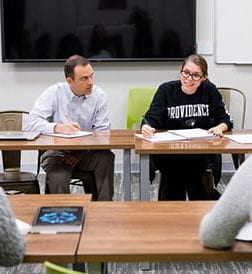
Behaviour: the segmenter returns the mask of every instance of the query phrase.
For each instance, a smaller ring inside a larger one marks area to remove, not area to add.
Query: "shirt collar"
[[[71,102],[82,101],[84,101],[86,99],[86,95],[80,96],[76,96],[72,91],[70,88],[70,87],[67,83],[67,96]]]

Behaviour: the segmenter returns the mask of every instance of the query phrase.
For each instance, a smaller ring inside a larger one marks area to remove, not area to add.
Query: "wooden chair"
[[[15,151],[2,151],[2,155],[3,173],[0,173],[0,185],[8,194],[23,193],[40,193],[39,183],[37,178],[39,171],[39,166],[37,162],[37,175],[30,172],[21,171],[21,153],[20,149]],[[23,111],[10,110],[6,111],[0,111],[0,130],[5,131],[22,131],[22,124],[24,117],[29,112]]]

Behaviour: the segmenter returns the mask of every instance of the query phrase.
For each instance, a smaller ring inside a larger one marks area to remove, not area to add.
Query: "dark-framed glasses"
[[[191,77],[192,80],[199,81],[201,78],[202,80],[203,75],[201,75],[197,73],[190,73],[189,71],[185,70],[181,70],[181,74],[183,78],[187,79],[187,78]]]

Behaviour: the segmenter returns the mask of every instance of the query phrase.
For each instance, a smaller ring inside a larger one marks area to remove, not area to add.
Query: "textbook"
[[[30,232],[33,233],[62,233],[81,232],[84,220],[84,214],[83,207],[73,206],[61,206],[59,207],[53,206],[49,207],[40,207],[37,212],[33,220],[32,226]]]
[[[191,129],[171,130],[166,131],[154,133],[154,135],[150,137],[145,137],[141,134],[135,134],[136,136],[144,139],[150,142],[157,142],[176,141],[203,138],[219,138],[219,136],[216,136],[206,130],[198,128],[195,128]]]
[[[94,134],[93,133],[89,131],[77,131],[79,132],[75,132],[70,134],[54,133],[45,133],[44,135],[52,136],[56,137],[69,138],[74,138],[86,136]]]

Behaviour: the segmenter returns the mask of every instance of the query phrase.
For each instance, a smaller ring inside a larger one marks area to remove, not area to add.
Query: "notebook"
[[[13,131],[0,131],[0,140],[33,140],[37,138],[40,134],[40,132],[31,132]]]
[[[219,138],[219,136],[216,136],[206,130],[198,128],[195,128],[191,129],[173,130],[169,130],[167,131],[154,133],[154,135],[150,137],[145,137],[141,134],[135,134],[136,136],[144,139],[150,142],[157,142],[176,141],[185,140],[203,138]]]
[[[44,133],[44,135],[52,136],[56,137],[69,138],[74,138],[86,136],[94,134],[93,133],[89,131],[76,131],[78,132],[74,132],[71,134],[55,133]]]

